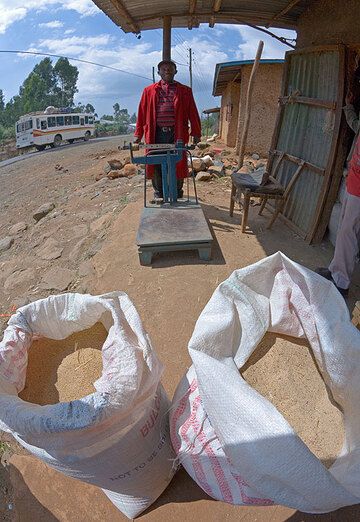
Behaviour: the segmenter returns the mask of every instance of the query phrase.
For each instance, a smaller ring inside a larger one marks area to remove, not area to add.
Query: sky
[[[110,66],[141,77],[73,61],[79,70],[78,91],[74,101],[93,104],[99,116],[113,113],[113,104],[118,102],[121,108],[127,108],[131,113],[136,111],[143,88],[152,82],[152,68],[161,60],[162,30],[143,31],[139,40],[132,33],[126,34],[118,27],[90,0],[26,0],[0,0],[0,50],[17,50],[49,53],[87,60]],[[193,49],[193,90],[199,110],[219,106],[221,98],[212,96],[212,88],[216,63],[254,58],[260,38],[265,42],[262,58],[273,59],[283,58],[286,51],[290,48],[275,39],[247,26],[233,25],[217,25],[212,29],[203,23],[200,28],[191,30],[178,28],[172,30],[172,57],[178,64],[177,80],[189,86],[189,48]],[[19,87],[33,68],[43,57],[20,54],[0,53],[0,86],[7,101],[19,91]],[[295,39],[296,33],[286,30],[274,29],[275,34]]]

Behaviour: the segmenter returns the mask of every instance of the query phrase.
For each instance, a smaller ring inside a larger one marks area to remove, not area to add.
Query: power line
[[[152,78],[147,77],[130,72],[111,66],[105,65],[90,61],[77,58],[75,58],[59,55],[47,53],[27,51],[17,50],[0,50],[0,53],[28,54],[35,55],[46,56],[60,58],[65,58],[72,61],[77,61],[83,63],[101,67],[105,68],[126,74],[134,76],[140,78],[152,81]]]

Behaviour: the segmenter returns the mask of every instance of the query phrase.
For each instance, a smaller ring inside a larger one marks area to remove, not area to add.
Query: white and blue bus
[[[93,114],[73,113],[61,112],[57,110],[51,113],[47,108],[46,112],[37,112],[26,114],[19,119],[16,124],[16,148],[34,147],[38,150],[44,150],[46,146],[57,147],[66,141],[72,143],[78,139],[88,140],[95,134],[95,119]]]

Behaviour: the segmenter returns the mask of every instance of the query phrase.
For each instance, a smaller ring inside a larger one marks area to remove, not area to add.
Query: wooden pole
[[[264,44],[264,41],[259,41],[258,49],[257,52],[252,69],[249,81],[247,92],[245,108],[245,116],[240,143],[237,149],[237,153],[239,154],[238,169],[242,167],[243,163],[248,132],[251,114],[251,103],[252,95],[253,91],[254,81],[260,60]],[[239,107],[239,120],[238,131],[240,126],[240,104]]]
[[[172,20],[171,16],[168,16],[168,15],[163,17],[163,48],[162,59],[165,60],[170,60],[171,58],[171,24]]]
[[[152,73],[153,83],[155,83],[155,68],[153,65],[152,69]]]

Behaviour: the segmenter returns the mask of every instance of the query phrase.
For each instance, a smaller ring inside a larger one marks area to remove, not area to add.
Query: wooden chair
[[[270,229],[278,216],[283,211],[288,198],[305,164],[304,160],[300,162],[297,169],[290,181],[286,187],[282,186],[274,177],[279,169],[282,160],[283,160],[285,153],[281,153],[273,170],[274,176],[269,176],[267,172],[264,175],[260,174],[260,180],[256,173],[250,174],[244,174],[236,172],[232,173],[232,186],[230,204],[230,216],[233,216],[235,202],[237,202],[241,209],[241,196],[243,195],[241,231],[244,233],[246,229],[250,202],[250,198],[260,198],[260,206],[259,215],[261,215],[268,200],[271,199],[275,200],[275,209],[267,228]]]
[[[352,316],[352,322],[356,327],[360,329],[360,301],[357,301],[354,308]]]

